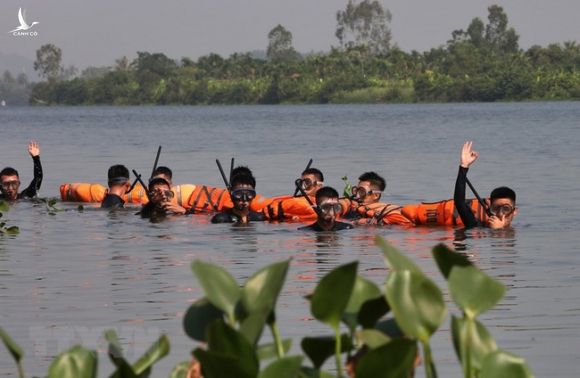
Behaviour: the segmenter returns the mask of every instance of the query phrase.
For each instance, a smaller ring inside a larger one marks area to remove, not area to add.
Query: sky
[[[232,53],[266,49],[268,32],[279,23],[292,32],[296,49],[301,52],[326,51],[338,43],[334,35],[337,11],[345,8],[347,0],[125,0],[0,0],[0,52],[4,55],[18,55],[34,61],[36,50],[43,44],[52,43],[63,49],[63,63],[82,69],[91,66],[113,65],[115,60],[123,56],[133,59],[138,51],[161,52],[172,58],[190,57],[194,60],[213,51],[227,57]],[[501,5],[507,13],[510,23],[520,35],[520,47],[527,48],[535,44],[544,46],[553,42],[580,41],[580,0],[382,0],[383,6],[391,11],[393,16],[391,26],[394,42],[405,51],[417,50],[422,51],[445,44],[454,29],[465,28],[475,16],[486,20],[488,6],[495,4]],[[19,25],[17,16],[19,7],[26,9],[26,22],[40,22],[32,28],[39,35],[32,37],[16,37],[8,32]]]

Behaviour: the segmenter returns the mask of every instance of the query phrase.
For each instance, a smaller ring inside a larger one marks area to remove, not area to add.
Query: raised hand
[[[39,145],[37,141],[31,140],[28,145],[28,151],[31,157],[35,157],[40,155],[40,149]]]
[[[472,149],[473,141],[466,141],[463,146],[462,149],[461,153],[460,162],[461,167],[468,168],[476,161],[479,155],[480,154]]]

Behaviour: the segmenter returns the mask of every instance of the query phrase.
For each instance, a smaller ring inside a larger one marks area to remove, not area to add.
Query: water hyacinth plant
[[[344,377],[345,363],[348,375],[359,378],[374,377],[412,377],[419,360],[419,346],[421,346],[426,378],[437,377],[435,360],[430,345],[430,339],[446,318],[447,310],[441,290],[407,257],[378,236],[377,243],[382,250],[389,270],[384,292],[375,284],[357,274],[358,262],[353,262],[337,267],[322,278],[308,299],[312,316],[332,329],[332,335],[305,336],[299,344],[311,363],[306,365],[302,356],[286,356],[292,340],[281,340],[276,322],[275,309],[276,299],[280,293],[290,264],[289,260],[267,266],[248,279],[244,286],[240,287],[232,276],[219,266],[199,261],[192,263],[192,269],[207,295],[191,305],[184,319],[184,327],[187,334],[201,344],[192,353],[199,363],[198,375],[206,378],[223,377]],[[524,360],[499,349],[490,334],[475,317],[496,305],[506,292],[504,286],[478,269],[465,257],[440,244],[433,249],[433,255],[442,274],[448,280],[450,296],[462,312],[463,317],[451,316],[451,325],[453,344],[466,378],[484,377],[533,377],[531,371]],[[172,377],[187,377],[189,362],[183,362],[175,368]],[[268,325],[275,343],[259,344],[262,331]],[[334,355],[334,369],[332,373],[323,370],[324,363]],[[263,361],[276,359],[264,366]]]

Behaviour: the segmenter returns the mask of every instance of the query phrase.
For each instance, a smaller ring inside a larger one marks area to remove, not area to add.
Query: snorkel
[[[295,191],[293,195],[293,197],[297,197],[299,192],[301,192],[302,195],[305,195],[305,192],[303,190],[299,191],[299,189],[295,189]],[[312,157],[307,164],[306,169],[305,167],[304,171],[307,171],[311,166],[313,162],[313,161]],[[301,185],[300,188],[302,185],[302,183],[299,184]]]
[[[147,194],[148,194],[148,187],[144,185],[141,179],[141,175],[138,175],[138,176],[131,185],[129,189],[127,190],[125,194],[129,193],[135,188],[136,184],[140,182]],[[158,163],[162,147],[161,145],[160,145],[157,152],[152,171],[150,178],[152,178],[157,168]],[[137,177],[137,174],[134,169],[133,172]]]
[[[466,182],[473,193],[489,218],[490,217],[495,216],[485,202],[482,199],[470,181],[466,176],[465,178]]]

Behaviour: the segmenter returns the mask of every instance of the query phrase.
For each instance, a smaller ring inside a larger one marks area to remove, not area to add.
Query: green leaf
[[[233,356],[215,352],[207,351],[199,348],[194,351],[195,358],[201,363],[202,375],[205,378],[223,378],[227,377],[244,378],[256,378],[258,371],[247,371],[244,362]]]
[[[189,370],[190,362],[188,361],[183,361],[174,367],[169,376],[169,378],[187,378],[187,377]]]
[[[256,345],[260,338],[264,328],[264,326],[271,312],[265,308],[261,310],[257,310],[245,316],[241,322],[239,330],[247,339],[252,345]]]
[[[114,378],[137,378],[137,375],[128,361],[124,358],[122,350],[115,330],[109,330],[105,332],[105,339],[109,342],[108,349],[108,354],[110,359],[117,368],[117,370],[109,377]]]
[[[452,316],[451,327],[453,342],[456,353],[463,366],[467,366],[466,356],[469,355],[470,359],[469,364],[475,371],[480,371],[482,367],[483,361],[487,354],[497,350],[497,346],[494,340],[488,331],[480,322],[475,319],[465,319]]]
[[[448,282],[450,293],[455,303],[463,310],[467,317],[473,318],[495,306],[505,294],[505,287],[500,283],[493,279],[483,272],[473,266],[456,266],[452,269]]]
[[[508,353],[504,351],[498,350],[487,355],[487,356],[484,360],[480,378],[530,378],[534,377],[533,373],[526,363],[525,359],[515,355]]]
[[[258,376],[260,378],[298,378],[300,375],[301,365],[303,358],[302,356],[294,356],[290,357],[285,357],[277,360],[272,363],[263,370]]]
[[[97,352],[95,351],[85,349],[80,346],[75,346],[67,351],[59,355],[50,365],[48,373],[48,378],[92,378],[97,377]]]
[[[250,313],[256,311],[267,309],[270,311],[274,310],[275,304],[284,283],[289,266],[291,260],[287,260],[278,263],[272,264],[264,268],[257,272],[248,279],[242,291],[242,302],[246,311]]]
[[[139,375],[143,374],[146,370],[150,369],[155,363],[164,357],[169,353],[170,349],[170,345],[169,340],[166,335],[163,334],[145,353],[134,365],[133,363],[133,369],[136,374]]]
[[[378,320],[390,311],[390,308],[384,295],[381,295],[380,297],[368,300],[364,302],[358,314],[357,321],[363,328],[374,328]]]
[[[245,336],[235,330],[223,322],[223,320],[216,320],[209,325],[208,332],[208,349],[210,352],[220,356],[232,357],[238,361],[239,366],[243,371],[251,376],[256,376],[259,370],[259,362],[253,347],[248,341]]]
[[[432,334],[438,329],[445,317],[446,313],[446,309],[442,294],[440,290],[432,281],[422,274],[418,274],[409,270],[390,272],[386,286],[386,294],[388,302],[391,306],[397,323],[406,335],[419,339],[423,343],[427,343]]]
[[[9,205],[6,201],[2,200],[0,200],[0,212],[8,212],[10,210],[10,206]]]
[[[15,226],[13,226],[6,228],[5,231],[7,235],[18,235],[20,232],[19,227]]]
[[[277,357],[277,347],[275,343],[267,343],[269,344],[264,344],[257,347],[256,353],[259,360],[265,360]],[[289,351],[292,345],[292,339],[283,339],[282,342],[282,346],[285,354]]]
[[[323,277],[317,286],[311,299],[311,312],[316,319],[330,325],[335,329],[339,328],[340,321],[349,301],[355,282],[358,263],[357,261],[337,267]]]
[[[212,304],[226,313],[230,319],[234,319],[235,309],[237,304],[241,297],[241,291],[236,281],[229,273],[219,266],[197,260],[192,263],[192,270],[196,276],[205,293],[207,298]]]
[[[436,246],[432,249],[432,254],[437,263],[439,269],[444,277],[448,279],[451,271],[454,266],[469,266],[473,265],[466,256],[457,252],[452,250],[445,245],[441,243]]]
[[[407,378],[413,375],[414,364],[417,353],[417,345],[415,340],[397,339],[376,349],[368,351],[360,360],[356,369],[356,378]]]
[[[352,333],[353,333],[358,324],[358,318],[362,305],[369,300],[383,297],[383,295],[379,288],[372,282],[357,275],[355,282],[355,284],[351,293],[350,298],[342,318],[343,322],[347,325]]]
[[[312,362],[315,368],[319,369],[326,360],[335,353],[335,340],[334,336],[322,336],[318,337],[306,337],[302,339],[301,345],[302,349]],[[347,334],[341,334],[341,352],[345,352],[350,351],[353,347],[351,339]]]
[[[188,336],[197,341],[204,342],[206,341],[206,328],[212,321],[223,318],[224,313],[212,304],[205,297],[198,300],[191,305],[184,316],[183,324],[185,332]]]
[[[16,363],[20,363],[24,355],[24,354],[21,348],[0,326],[0,338],[12,356]]]
[[[366,329],[358,332],[357,337],[360,340],[365,344],[371,349],[375,349],[384,345],[391,341],[391,338],[384,333],[378,330],[374,329]]]
[[[382,249],[386,264],[394,271],[404,271],[406,270],[414,272],[418,274],[423,274],[421,270],[408,258],[401,252],[392,246],[380,236],[377,236],[375,240],[378,246]]]

